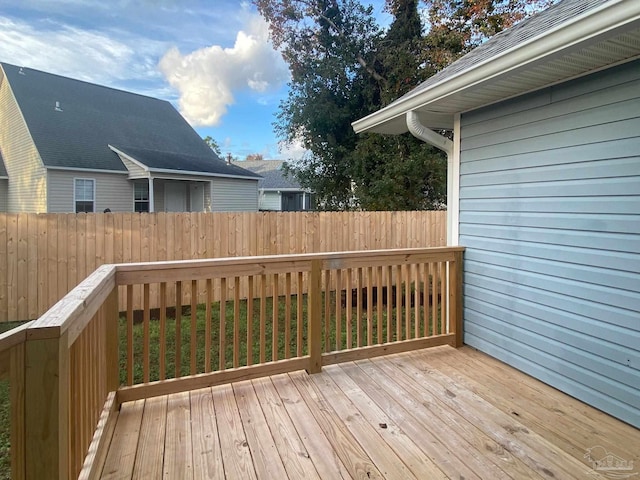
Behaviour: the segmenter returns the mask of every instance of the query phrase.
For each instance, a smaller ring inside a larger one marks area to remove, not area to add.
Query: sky
[[[286,97],[289,72],[281,56],[269,43],[267,24],[249,1],[233,0],[0,0],[0,61],[142,94],[170,101],[202,137],[210,136],[218,142],[224,155],[230,153],[241,160],[250,154],[261,154],[266,159],[297,159],[304,151],[297,145],[281,145],[273,131],[273,125],[280,101]],[[383,0],[372,0],[377,14],[384,20]]]

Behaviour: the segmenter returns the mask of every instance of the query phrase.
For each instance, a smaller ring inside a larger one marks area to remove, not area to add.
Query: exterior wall
[[[465,254],[465,342],[631,424],[640,428],[640,60],[461,116],[460,244],[467,247]]]
[[[257,180],[247,180],[227,178],[219,178],[212,179],[212,211],[258,211],[258,195]]]
[[[99,213],[108,208],[113,212],[133,212],[133,185],[126,174],[115,174],[80,171],[56,170],[48,170],[48,179],[49,213],[64,213],[74,212],[74,178],[88,178],[95,179],[95,203],[95,212]]]
[[[46,174],[43,164],[15,100],[9,84],[4,77],[4,73],[0,66],[0,147],[9,179],[10,179],[7,195],[7,211],[15,213],[19,212],[40,213],[46,212],[47,199]]]
[[[280,211],[281,209],[281,195],[277,192],[269,191],[264,191],[259,194],[259,210]]]

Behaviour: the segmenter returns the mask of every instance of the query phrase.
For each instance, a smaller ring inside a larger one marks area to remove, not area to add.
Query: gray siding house
[[[303,189],[295,179],[285,176],[282,170],[284,161],[276,160],[246,160],[233,163],[245,169],[260,175],[262,178],[258,181],[259,199],[259,209],[263,211],[305,211],[314,210],[312,193],[307,190]]]
[[[124,211],[151,212],[158,211],[183,212],[243,210],[258,211],[258,175],[220,160],[169,102],[5,63],[0,64],[0,211],[38,213]]]
[[[464,342],[635,426],[640,428],[640,59],[640,2],[633,0],[566,0],[496,36],[385,108],[354,123],[355,130],[397,134],[408,131],[448,153],[448,243],[466,246],[464,265]],[[433,130],[451,129],[455,138],[451,142]]]

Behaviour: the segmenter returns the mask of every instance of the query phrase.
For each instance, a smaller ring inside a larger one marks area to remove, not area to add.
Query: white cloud
[[[291,161],[295,162],[302,159],[308,151],[304,147],[301,140],[297,140],[291,143],[287,142],[280,142],[278,148],[279,152],[278,159],[279,159],[291,162]]]
[[[142,42],[122,32],[104,32],[96,30],[86,30],[49,21],[29,23],[0,16],[0,53],[3,61],[14,64],[42,70],[87,81],[105,84],[133,79],[160,79],[153,59],[165,48],[163,43],[146,40]]]
[[[179,93],[179,107],[182,114],[193,125],[218,126],[228,107],[234,103],[234,92],[249,90],[259,93],[275,90],[288,80],[288,70],[280,54],[274,50],[268,40],[268,29],[265,21],[257,15],[250,15],[245,29],[237,33],[234,46],[230,48],[214,45],[196,50],[184,55],[175,47],[169,50],[160,61],[159,67],[168,81]]]

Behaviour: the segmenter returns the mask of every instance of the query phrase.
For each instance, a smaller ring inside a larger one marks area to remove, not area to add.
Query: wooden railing
[[[462,345],[462,247],[444,248],[389,250],[112,265],[100,267],[38,320],[0,337],[0,375],[10,379],[12,408],[12,466],[14,478],[47,478],[57,471],[59,478],[90,478],[102,468],[120,403],[228,382],[303,369],[313,373],[320,371],[323,365],[443,344]],[[133,309],[134,290],[140,289],[144,304],[141,312]],[[153,285],[159,293],[160,308],[151,308],[149,297]],[[125,296],[127,309],[118,314],[118,295]],[[207,301],[199,304],[202,293]]]

